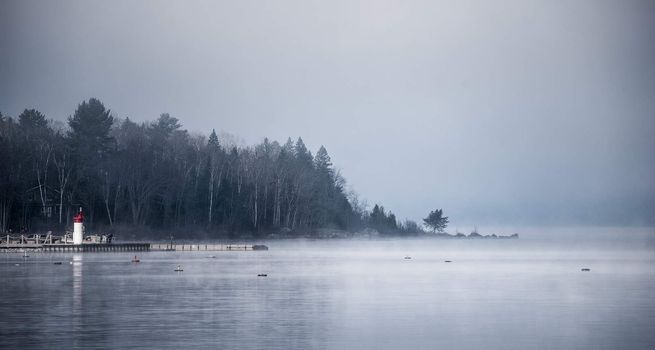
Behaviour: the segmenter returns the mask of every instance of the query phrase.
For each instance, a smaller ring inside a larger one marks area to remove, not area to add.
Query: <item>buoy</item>
[[[137,258],[136,254],[133,259],[130,261],[133,263],[138,263],[141,261]]]
[[[446,263],[450,263],[453,261],[449,260],[445,260],[444,262]]]
[[[267,277],[267,274],[259,274],[256,276],[261,277]]]
[[[177,266],[174,271],[177,272],[182,272],[183,270],[181,267],[181,265],[177,265]]]
[[[590,268],[582,268],[581,271],[584,272],[589,272],[590,270]]]
[[[62,265],[62,262],[55,262],[52,264],[57,265]]]
[[[409,256],[405,256],[404,259],[408,259],[406,260],[413,259]]]

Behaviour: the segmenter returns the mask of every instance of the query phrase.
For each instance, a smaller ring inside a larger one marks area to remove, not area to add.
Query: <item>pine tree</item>
[[[219,147],[219,142],[216,132],[215,134],[215,129],[212,129],[212,132],[209,137],[208,141],[208,145],[210,148],[211,149],[215,149]]]
[[[294,148],[294,153],[296,157],[296,158],[300,163],[303,166],[311,165],[313,157],[312,158],[311,152],[309,152],[302,139],[302,138],[299,137],[296,142]]]
[[[221,161],[221,150],[218,138],[214,129],[213,128],[208,141],[208,148],[209,156],[208,163],[209,171],[208,194],[209,203],[208,204],[208,228],[213,224],[213,215],[214,199],[220,187],[220,184],[222,180],[224,167],[223,166],[224,162]]]
[[[37,110],[33,109],[25,109],[18,117],[20,127],[25,131],[30,132],[36,130],[47,128],[48,122],[46,118],[42,113]]]
[[[316,154],[314,158],[314,162],[316,170],[330,171],[332,165],[330,157],[327,152],[327,150],[323,147],[325,146],[321,146]]]
[[[84,158],[93,158],[106,152],[113,140],[109,133],[114,121],[110,113],[99,100],[92,98],[88,101],[84,101],[79,105],[73,116],[68,119],[70,129],[70,136],[74,144],[80,151],[80,155]]]
[[[94,216],[94,210],[99,191],[101,174],[105,172],[103,163],[115,139],[109,135],[114,120],[110,113],[99,100],[92,98],[79,104],[73,116],[67,118],[70,127],[69,136],[74,152],[75,162],[77,163],[76,172],[77,186],[76,184],[77,195],[87,209],[89,226],[93,226]]]
[[[448,222],[448,217],[444,217],[442,209],[438,209],[429,213],[428,217],[423,219],[427,226],[432,228],[433,232],[443,232],[447,226]]]

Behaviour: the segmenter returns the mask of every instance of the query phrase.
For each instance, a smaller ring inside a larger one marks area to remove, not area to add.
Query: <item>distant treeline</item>
[[[135,123],[128,118],[118,119],[98,100],[93,98],[80,104],[66,124],[54,122],[35,109],[26,110],[16,118],[0,115],[0,232],[60,230],[70,227],[73,214],[81,207],[85,210],[87,228],[91,230],[113,230],[115,226],[145,228],[152,233],[186,229],[190,232],[203,232],[210,237],[237,237],[241,234],[260,236],[273,232],[283,232],[288,235],[311,233],[324,228],[354,231],[370,227],[384,234],[416,234],[423,230],[413,221],[399,223],[393,214],[376,205],[369,213],[353,193],[346,193],[344,178],[334,169],[326,149],[321,146],[314,156],[299,137],[294,143],[290,138],[283,144],[265,139],[262,143],[249,147],[239,147],[223,142],[213,130],[209,136],[192,134],[182,128],[179,120],[164,113],[155,122]]]

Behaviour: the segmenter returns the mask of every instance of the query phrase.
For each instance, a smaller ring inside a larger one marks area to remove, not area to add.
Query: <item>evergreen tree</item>
[[[387,228],[394,231],[398,229],[397,224],[396,218],[394,214],[390,212],[387,219]]]
[[[98,99],[92,98],[79,104],[74,114],[68,120],[70,129],[69,136],[76,164],[75,183],[73,187],[76,191],[74,195],[80,205],[86,207],[88,226],[93,227],[95,216],[96,201],[103,195],[100,191],[102,178],[108,178],[105,161],[112,146],[114,139],[110,135],[110,131],[113,124],[113,118],[110,113]]]
[[[212,131],[208,140],[208,145],[210,148],[211,149],[218,149],[219,147],[219,142],[216,132],[215,134],[215,129],[212,129]]]
[[[92,98],[79,104],[73,116],[68,119],[70,130],[70,136],[76,150],[82,161],[90,161],[97,160],[99,156],[103,156],[108,150],[114,139],[110,136],[110,131],[113,124],[113,118],[110,113],[98,99]]]
[[[20,126],[24,132],[32,132],[33,130],[44,129],[48,127],[48,122],[45,116],[40,112],[34,109],[25,109],[18,117]]]
[[[46,222],[52,214],[47,212],[48,193],[48,176],[51,170],[54,145],[54,133],[48,124],[48,121],[44,115],[35,109],[25,109],[19,116],[19,122],[29,157],[28,161],[34,174],[33,179],[35,180],[32,184],[38,191],[41,208],[41,215]]]
[[[220,189],[221,182],[224,174],[224,164],[221,149],[217,135],[213,128],[208,141],[207,149],[208,147],[208,161],[207,163],[209,175],[208,184],[208,213],[207,222],[208,226],[212,226],[214,219],[214,202],[216,195]]]
[[[433,232],[443,232],[447,226],[448,222],[448,217],[444,217],[442,209],[438,209],[429,213],[428,217],[424,218],[424,222],[427,226],[432,228]]]
[[[327,172],[331,172],[331,169],[332,165],[330,157],[327,152],[327,150],[323,147],[325,146],[321,146],[317,152],[317,153],[314,159],[315,168],[318,170]]]
[[[302,138],[299,137],[296,142],[294,148],[294,153],[296,158],[300,164],[304,167],[311,166],[313,158],[311,154],[308,150],[303,141]]]
[[[178,119],[170,116],[170,114],[166,113],[162,113],[155,123],[154,122],[153,129],[161,132],[162,134],[169,135],[180,128],[181,126]],[[214,135],[216,133],[213,131]]]

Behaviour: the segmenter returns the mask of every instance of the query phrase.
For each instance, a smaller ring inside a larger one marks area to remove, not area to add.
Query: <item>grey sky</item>
[[[235,134],[252,144],[266,137],[282,141],[301,136],[314,152],[323,143],[351,186],[371,204],[379,201],[402,218],[421,219],[429,210],[442,206],[456,225],[565,224],[655,224],[655,2],[651,1],[276,1],[102,1],[0,1],[0,112],[15,116],[25,107],[38,109],[55,119],[64,120],[84,98],[99,97],[116,115],[141,121],[154,119],[163,111],[180,118],[188,130],[205,132],[214,128]]]

